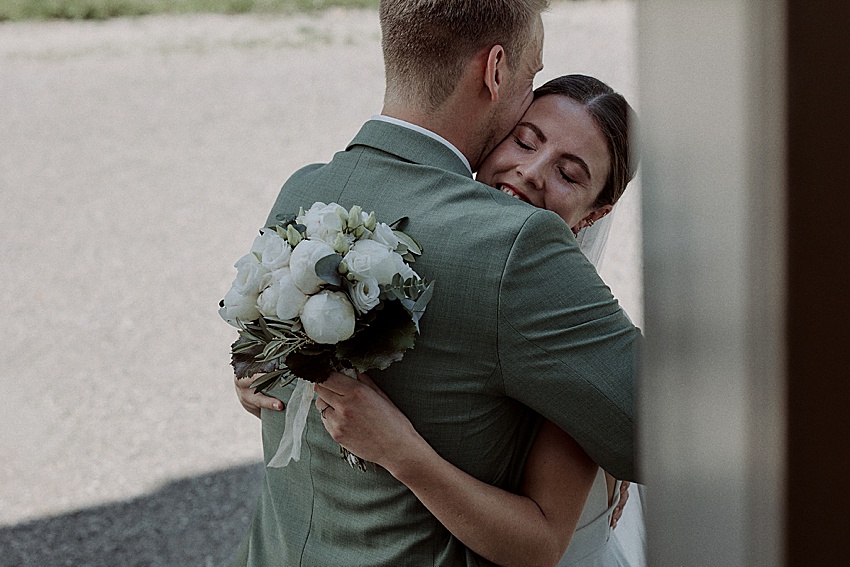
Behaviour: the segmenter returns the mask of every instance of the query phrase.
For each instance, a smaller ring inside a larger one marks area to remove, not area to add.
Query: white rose
[[[385,223],[380,223],[375,228],[371,235],[371,239],[387,246],[393,250],[398,246],[399,242],[398,238],[395,235],[390,227]]]
[[[261,264],[271,271],[274,271],[284,267],[288,266],[292,249],[286,240],[282,238],[273,230],[264,230],[262,234],[256,237],[252,246],[251,252],[259,255]]]
[[[318,240],[302,240],[293,250],[290,259],[290,267],[292,279],[301,291],[308,295],[316,293],[321,285],[326,282],[317,276],[315,270],[316,263],[322,258],[336,253],[326,242]]]
[[[355,312],[350,302],[344,293],[326,290],[310,297],[303,307],[300,319],[305,332],[309,338],[318,343],[325,344],[334,344],[347,339],[353,335],[355,327]]]
[[[380,302],[380,288],[376,279],[372,278],[365,278],[354,285],[351,291],[351,299],[355,308],[359,313],[363,314],[377,306]]]
[[[247,294],[241,294],[237,288],[232,287],[223,300],[224,306],[219,309],[220,316],[229,324],[238,328],[236,321],[238,319],[243,322],[248,322],[253,321],[259,318],[261,314],[257,307],[258,294],[255,292]]]
[[[352,273],[357,281],[362,281],[372,277],[380,284],[390,284],[395,274],[399,274],[405,279],[416,276],[415,272],[406,264],[400,255],[392,251],[389,247],[374,240],[361,240],[356,242],[344,259],[350,273]]]
[[[305,226],[307,238],[323,241],[331,245],[336,241],[337,235],[343,232],[344,225],[344,221],[348,216],[348,212],[341,206],[335,203],[326,204],[321,202],[317,202],[303,215],[297,217],[296,222]]]
[[[237,275],[233,282],[232,287],[237,290],[240,295],[258,294],[261,289],[261,284],[263,279],[269,272],[268,268],[262,265],[253,253],[249,253],[238,260],[234,266],[237,270]]]

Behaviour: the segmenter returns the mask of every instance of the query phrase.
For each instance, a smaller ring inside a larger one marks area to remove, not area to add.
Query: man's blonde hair
[[[434,110],[451,95],[458,83],[464,68],[474,54],[483,48],[499,44],[505,49],[507,65],[514,70],[532,36],[532,31],[539,15],[548,5],[548,0],[380,0],[380,15],[383,51],[389,96],[399,96],[410,102],[415,101],[427,106],[426,110]]]

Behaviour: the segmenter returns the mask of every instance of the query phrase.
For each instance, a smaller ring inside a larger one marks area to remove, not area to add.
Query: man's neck
[[[445,105],[435,112],[431,113],[423,113],[412,108],[408,105],[396,104],[385,104],[381,114],[407,122],[428,130],[444,138],[458,149],[467,159],[474,172],[477,168],[481,159],[480,148],[476,148],[477,132],[473,121],[469,120],[469,113]]]

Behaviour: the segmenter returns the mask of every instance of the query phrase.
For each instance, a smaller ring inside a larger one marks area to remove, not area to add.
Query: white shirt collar
[[[458,156],[471,175],[472,173],[471,166],[467,158],[461,153],[459,149],[450,142],[441,136],[431,131],[412,123],[395,118],[383,115],[375,115],[370,119],[386,122],[410,129],[429,137],[441,143],[447,147]]]

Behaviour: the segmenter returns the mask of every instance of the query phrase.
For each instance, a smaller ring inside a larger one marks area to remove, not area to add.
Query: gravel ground
[[[233,278],[232,262],[244,253],[286,176],[305,162],[323,161],[347,143],[365,119],[380,110],[383,78],[376,12],[332,10],[320,16],[211,16],[151,17],[95,22],[4,23],[0,25],[0,281],[2,363],[0,367],[0,566],[98,565],[123,566],[225,566],[246,527],[261,476],[259,422],[239,408],[232,390],[227,351],[235,333],[217,317],[216,305]],[[566,72],[583,72],[603,78],[636,104],[634,3],[626,0],[589,0],[555,4],[546,17],[545,68],[537,83]],[[624,198],[602,274],[636,321],[642,321],[638,189]]]

